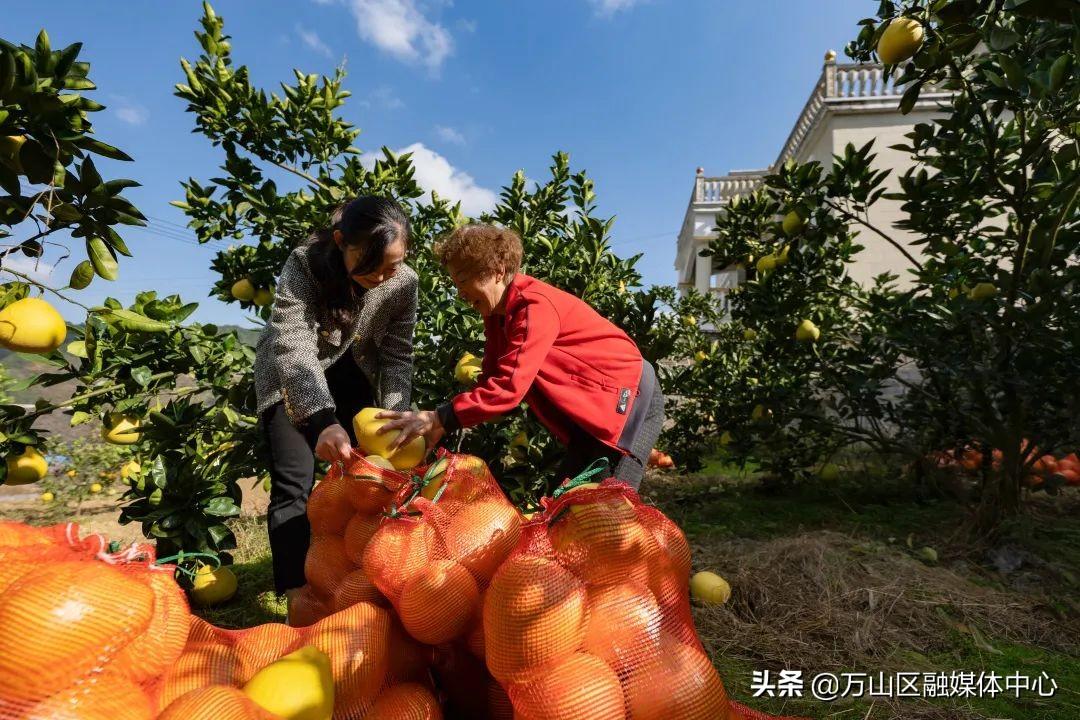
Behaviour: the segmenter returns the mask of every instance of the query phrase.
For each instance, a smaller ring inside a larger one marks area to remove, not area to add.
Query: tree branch
[[[839,213],[848,220],[855,222],[865,227],[878,235],[900,252],[911,264],[920,270],[924,267],[910,254],[904,246],[888,236],[875,226],[864,220],[857,215],[839,206],[828,200],[825,200],[825,205],[831,208]]]

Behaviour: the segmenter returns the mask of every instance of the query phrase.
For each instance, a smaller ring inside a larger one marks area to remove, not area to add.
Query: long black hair
[[[340,229],[345,246],[361,246],[362,254],[353,274],[363,275],[374,271],[381,265],[386,248],[399,239],[404,240],[407,251],[411,241],[409,219],[397,202],[390,198],[375,196],[361,196],[340,206],[333,212],[331,225],[314,233],[307,241],[311,248],[309,259],[314,274],[319,280],[318,301],[328,320],[338,324],[350,325],[356,308],[355,284],[346,271],[343,254],[334,240],[334,231]]]

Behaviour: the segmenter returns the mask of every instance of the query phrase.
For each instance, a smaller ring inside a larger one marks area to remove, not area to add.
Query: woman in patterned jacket
[[[405,263],[410,243],[410,222],[397,203],[388,198],[361,196],[336,210],[331,227],[317,232],[304,244],[291,252],[279,279],[272,316],[258,342],[254,369],[259,416],[268,445],[271,485],[268,524],[276,591],[288,595],[305,583],[304,562],[311,538],[305,507],[314,482],[315,457],[331,462],[347,459],[355,442],[351,419],[362,408],[372,406],[402,410],[409,407],[413,366],[412,345],[416,314],[418,277]]]

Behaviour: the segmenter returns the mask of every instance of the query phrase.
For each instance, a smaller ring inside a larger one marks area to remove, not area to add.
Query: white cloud
[[[145,124],[149,118],[149,112],[147,108],[139,103],[123,96],[113,95],[111,98],[113,102],[113,110],[119,120],[128,124],[137,126]]]
[[[597,15],[604,17],[609,17],[620,11],[627,10],[641,3],[644,0],[588,0],[590,4],[594,7]]]
[[[366,100],[359,101],[359,105],[369,108],[373,107],[377,107],[388,110],[395,110],[403,108],[405,104],[389,87],[381,86],[373,91]]]
[[[445,142],[460,145],[464,145],[466,141],[465,137],[458,131],[453,128],[439,125],[435,126],[435,132],[438,138]]]
[[[303,27],[298,25],[296,31],[301,40],[307,47],[320,54],[326,57],[332,57],[332,52],[330,48],[314,30],[308,30]]]
[[[497,200],[497,194],[489,189],[479,186],[471,175],[452,166],[444,157],[420,143],[415,143],[395,151],[397,155],[412,153],[412,161],[415,171],[414,176],[418,184],[426,190],[434,190],[441,196],[454,202],[461,201],[463,213],[474,217],[494,208]],[[371,168],[378,157],[374,154],[363,155],[362,162],[366,167]]]
[[[436,71],[453,50],[453,40],[448,30],[440,24],[427,18],[414,0],[347,0],[349,8],[356,20],[358,32],[361,38],[403,61],[425,65]]]
[[[5,268],[10,269],[25,275],[37,282],[54,285],[52,276],[55,266],[39,259],[27,257],[21,254],[12,254],[5,257],[3,263]],[[66,284],[66,278],[62,281]]]

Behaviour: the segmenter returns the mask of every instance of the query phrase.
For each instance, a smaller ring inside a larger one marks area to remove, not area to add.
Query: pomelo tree
[[[223,20],[206,4],[197,38],[203,53],[193,62],[182,61],[186,81],[177,86],[177,95],[186,100],[198,130],[223,152],[222,177],[184,182],[185,196],[179,203],[201,241],[232,238],[250,241],[219,253],[212,266],[222,274],[214,290],[221,301],[236,302],[265,320],[271,309],[232,296],[233,284],[246,279],[256,287],[271,287],[290,251],[325,224],[334,207],[359,194],[383,194],[399,200],[410,215],[416,248],[408,261],[420,276],[419,314],[415,340],[414,404],[430,408],[465,388],[454,379],[454,366],[463,354],[482,352],[482,319],[459,302],[447,276],[435,262],[431,246],[441,236],[467,220],[460,207],[417,185],[409,154],[399,155],[384,147],[371,162],[365,162],[355,144],[361,132],[340,116],[349,92],[342,89],[343,69],[326,78],[295,71],[294,81],[271,93],[252,84],[247,66],[234,64],[230,38],[223,33]],[[596,194],[586,172],[573,172],[565,152],[553,156],[549,177],[531,188],[520,171],[502,191],[496,207],[475,220],[498,223],[518,231],[525,244],[524,270],[579,296],[626,329],[653,362],[675,356],[689,357],[695,349],[682,331],[680,315],[710,316],[716,311],[704,297],[678,301],[670,288],[639,289],[641,277],[634,267],[639,257],[619,258],[610,246],[613,219],[596,218]],[[476,429],[450,443],[486,458],[515,501],[526,502],[545,491],[557,453],[552,440],[522,411]],[[248,397],[245,412],[253,410],[253,398]]]
[[[80,337],[79,328],[68,328],[51,303],[60,298],[81,305],[73,293],[88,286],[96,276],[108,281],[117,278],[119,257],[131,255],[117,228],[145,223],[142,215],[121,193],[138,183],[125,179],[104,179],[94,159],[131,160],[123,151],[99,139],[94,133],[91,114],[104,108],[84,94],[96,87],[89,77],[89,63],[79,60],[81,42],[56,50],[43,29],[32,47],[0,40],[0,321],[0,344],[10,350],[35,353],[57,369],[57,377],[75,372],[68,358],[58,350],[69,336]],[[37,415],[56,409],[43,402],[32,413],[5,400],[0,406],[0,456],[9,459],[41,449],[44,435],[32,426]],[[43,281],[36,270],[55,266],[57,273],[71,274],[66,287],[54,287],[64,281]],[[92,317],[106,313],[106,309],[84,307]],[[8,462],[0,465],[0,483],[6,478]]]
[[[996,4],[940,0],[936,2],[884,2],[847,50],[857,60],[870,61],[883,51],[901,72],[902,112],[911,109],[923,87],[947,88],[954,95],[941,120],[916,125],[899,148],[914,161],[890,198],[900,201],[904,216],[896,226],[917,236],[912,246],[899,248],[909,257],[912,286],[901,290],[886,276],[871,288],[856,288],[842,271],[857,250],[852,233],[874,234],[896,244],[894,228],[872,226],[863,210],[882,196],[881,178],[867,163],[873,148],[849,149],[828,170],[812,165],[781,168],[754,197],[732,204],[718,220],[720,233],[710,252],[730,259],[790,245],[787,264],[754,268],[757,275],[734,299],[735,321],[782,346],[764,346],[777,378],[766,390],[775,400],[757,423],[750,422],[734,448],[744,457],[767,457],[770,446],[786,452],[798,438],[811,437],[821,460],[837,446],[860,444],[919,467],[933,450],[977,451],[978,527],[989,530],[1017,511],[1025,482],[1054,493],[1063,480],[1053,475],[1031,479],[1041,455],[1068,452],[1080,444],[1075,418],[1080,396],[1074,373],[1080,333],[1076,286],[1080,248],[1080,79],[1077,74],[1077,11],[1074,3],[1049,1]],[[801,344],[791,335],[800,316],[816,322],[821,334]],[[746,388],[740,408],[730,410],[725,418],[740,418],[759,395]],[[728,366],[760,368],[760,363],[725,360]],[[783,286],[782,277],[794,273],[798,284]]]

